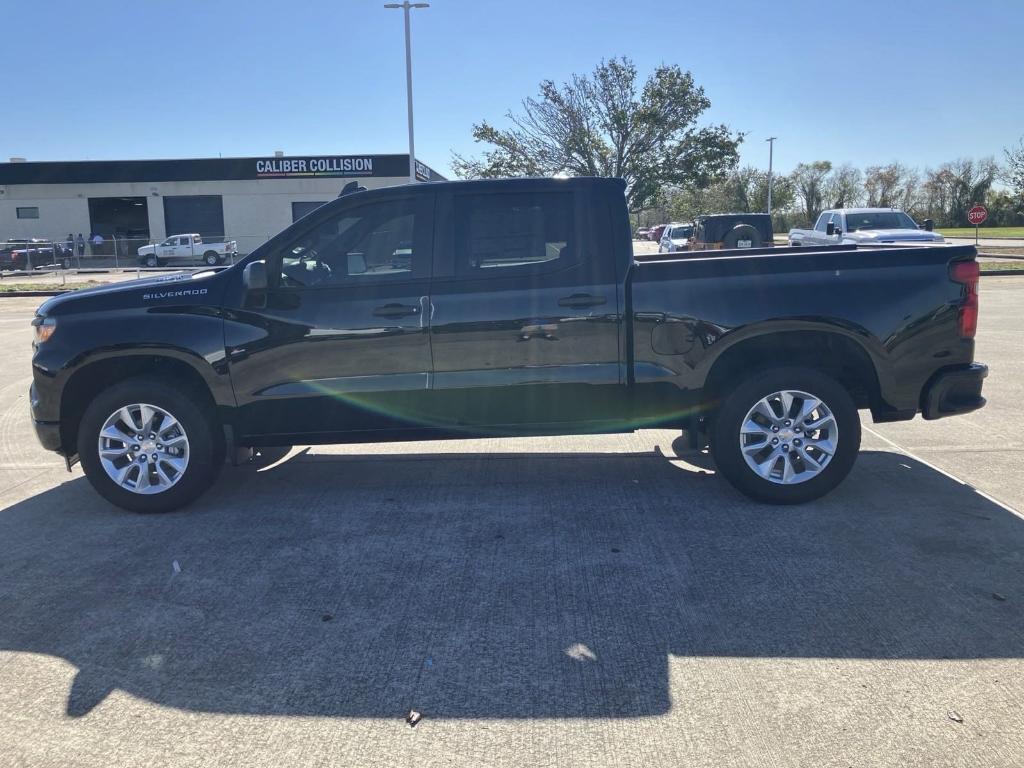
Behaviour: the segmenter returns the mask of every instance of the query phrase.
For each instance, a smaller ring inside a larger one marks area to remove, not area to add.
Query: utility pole
[[[769,155],[769,164],[767,184],[767,212],[769,216],[771,216],[772,204],[772,190],[773,168],[773,145],[777,137],[770,137],[765,140],[770,144]]]
[[[404,13],[405,44],[406,60],[407,100],[409,147],[409,182],[416,182],[414,138],[413,111],[412,71],[411,50],[410,15],[410,9],[420,9],[429,7],[429,3],[422,2],[412,3],[406,0],[401,3],[386,3],[384,7],[390,9],[403,9]]]

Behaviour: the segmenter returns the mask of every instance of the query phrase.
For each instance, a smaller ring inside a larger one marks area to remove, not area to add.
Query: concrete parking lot
[[[192,765],[529,766],[1019,766],[1024,764],[1024,399],[1024,277],[984,278],[977,358],[991,366],[983,411],[946,421],[865,426],[863,454],[845,485],[818,503],[784,509],[754,504],[717,479],[705,454],[686,451],[676,433],[301,448],[223,473],[213,490],[188,510],[151,518],[112,509],[34,440],[27,417],[32,299],[0,299],[0,684],[0,766]],[[415,729],[402,719],[411,708],[423,714]]]

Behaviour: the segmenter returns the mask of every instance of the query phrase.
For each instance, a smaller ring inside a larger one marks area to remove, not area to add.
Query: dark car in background
[[[0,243],[0,269],[11,270],[20,270],[27,269],[43,264],[51,264],[59,261],[64,254],[62,246],[51,241],[39,238],[11,239]]]
[[[772,247],[774,243],[774,236],[771,218],[767,213],[732,213],[701,216],[696,219],[693,236],[690,245],[690,250],[726,249]]]

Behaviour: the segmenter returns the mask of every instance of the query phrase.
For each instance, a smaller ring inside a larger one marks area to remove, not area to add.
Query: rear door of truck
[[[439,195],[433,282],[431,332],[434,400],[450,424],[474,426],[518,425],[529,431],[560,429],[554,425],[595,421],[620,413],[626,386],[620,348],[621,312],[619,287],[610,239],[600,234],[611,226],[606,212],[591,205],[604,189],[597,183],[506,183],[493,185],[468,185]]]

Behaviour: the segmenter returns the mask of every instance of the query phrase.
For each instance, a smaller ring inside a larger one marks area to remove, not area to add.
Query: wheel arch
[[[735,342],[716,358],[709,369],[704,386],[707,401],[714,407],[738,378],[748,375],[754,370],[772,367],[805,366],[829,375],[849,390],[858,409],[869,408],[875,410],[884,407],[878,369],[870,354],[861,343],[850,336],[835,331],[812,329],[800,330],[770,331]]]
[[[84,411],[95,396],[110,386],[135,376],[151,376],[166,382],[171,382],[187,391],[198,405],[219,420],[224,421],[224,408],[231,405],[215,395],[215,388],[192,362],[168,352],[98,357],[79,367],[64,384],[60,407],[61,443],[72,454],[77,443],[79,425]]]

